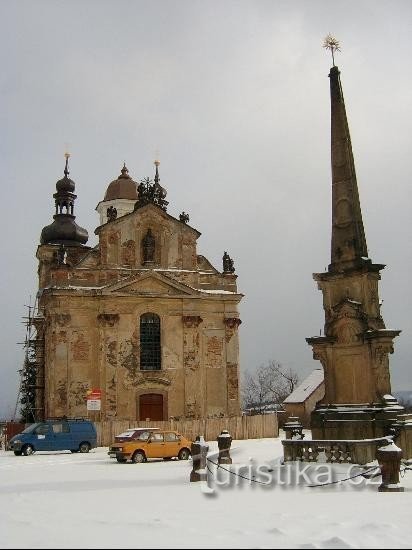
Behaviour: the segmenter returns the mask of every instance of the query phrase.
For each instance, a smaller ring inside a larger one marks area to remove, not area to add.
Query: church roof
[[[125,163],[118,178],[112,181],[108,186],[104,197],[104,201],[116,200],[117,199],[127,199],[137,201],[138,199],[137,185],[135,181],[129,176],[128,170]]]
[[[56,193],[52,196],[55,200],[55,206],[56,212],[53,217],[54,221],[49,225],[44,227],[41,232],[40,241],[41,244],[56,244],[81,246],[87,243],[88,237],[88,231],[75,223],[74,206],[74,202],[77,197],[74,193],[75,189],[75,182],[69,178],[68,160],[70,155],[66,153],[66,163],[64,171],[64,177],[56,182]]]

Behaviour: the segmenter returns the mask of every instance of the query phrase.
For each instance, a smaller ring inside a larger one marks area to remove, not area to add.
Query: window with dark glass
[[[140,319],[140,370],[161,370],[161,357],[160,334],[160,319],[158,315],[151,313],[144,313]]]

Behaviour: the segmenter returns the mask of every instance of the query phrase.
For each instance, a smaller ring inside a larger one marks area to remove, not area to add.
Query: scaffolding
[[[38,304],[37,297],[33,305],[25,305],[28,309],[28,315],[23,317],[23,323],[26,328],[25,338],[24,342],[19,342],[23,347],[24,352],[23,367],[19,370],[20,376],[19,386],[13,418],[15,422],[20,404],[24,411],[25,420],[36,421],[44,419],[44,391],[45,387],[44,364],[44,318],[37,313]]]

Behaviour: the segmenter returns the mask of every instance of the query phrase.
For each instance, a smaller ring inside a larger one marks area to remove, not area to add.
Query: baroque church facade
[[[148,177],[138,184],[131,178],[125,164],[119,177],[109,184],[103,200],[96,207],[101,222],[95,231],[99,243],[93,247],[87,246],[88,232],[76,224],[74,212],[75,184],[69,177],[67,154],[64,177],[56,183],[54,222],[43,228],[37,252],[39,281],[38,313],[35,318],[38,373],[36,385],[36,417],[71,416],[87,416],[87,393],[97,388],[101,393],[101,408],[98,419],[151,420],[237,416],[240,412],[239,393],[239,347],[238,328],[240,324],[238,305],[243,295],[238,292],[233,261],[225,251],[221,273],[196,249],[200,232],[189,225],[189,216],[183,211],[177,219],[167,212],[166,191],[160,184],[157,160],[154,183]]]

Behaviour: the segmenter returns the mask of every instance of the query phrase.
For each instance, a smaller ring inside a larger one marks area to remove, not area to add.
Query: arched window
[[[160,334],[160,319],[158,315],[151,313],[145,313],[140,318],[140,370],[161,370],[161,357]]]

